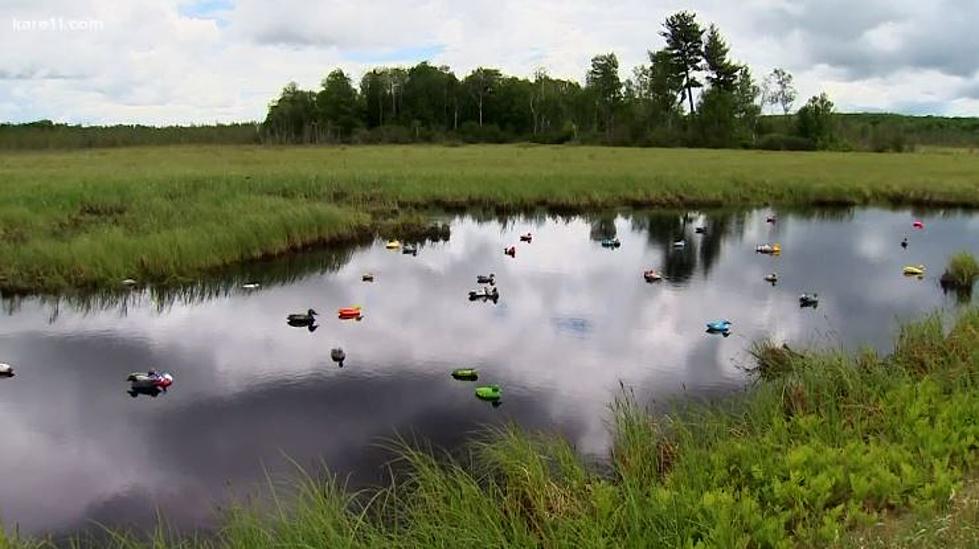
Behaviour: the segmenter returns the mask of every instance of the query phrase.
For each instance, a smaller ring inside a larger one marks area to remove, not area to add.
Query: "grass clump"
[[[951,257],[944,273],[941,278],[943,284],[961,288],[971,288],[976,280],[979,276],[979,263],[973,255],[965,251],[956,254]]]

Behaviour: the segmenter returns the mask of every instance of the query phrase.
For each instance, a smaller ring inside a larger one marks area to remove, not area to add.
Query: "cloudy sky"
[[[661,47],[658,28],[667,14],[684,8],[697,11],[704,23],[716,22],[728,38],[735,58],[751,65],[757,76],[781,65],[794,73],[802,96],[828,91],[842,111],[894,111],[919,114],[979,115],[979,2],[968,0],[702,0],[684,2],[673,0],[507,0],[452,2],[445,0],[393,1],[277,0],[0,0],[0,121],[26,121],[41,118],[83,123],[203,123],[261,119],[270,99],[291,79],[311,88],[333,67],[340,66],[357,77],[373,65],[407,65],[423,60],[449,65],[461,76],[476,66],[495,66],[524,77],[543,66],[556,76],[581,79],[592,55],[613,50],[619,56],[624,78],[645,58],[648,49]]]

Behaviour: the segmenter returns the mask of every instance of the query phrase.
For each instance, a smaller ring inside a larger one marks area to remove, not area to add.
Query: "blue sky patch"
[[[233,0],[193,0],[188,2],[184,2],[179,5],[178,10],[181,16],[185,17],[203,19],[219,19],[221,13],[233,9],[235,4]]]
[[[445,51],[445,45],[430,45],[428,46],[412,46],[397,48],[360,50],[350,50],[342,52],[344,59],[355,62],[366,63],[411,62],[430,60]]]

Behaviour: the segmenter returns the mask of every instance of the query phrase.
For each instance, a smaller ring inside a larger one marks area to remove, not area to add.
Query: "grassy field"
[[[481,206],[505,209],[544,207],[571,209],[629,206],[703,206],[720,205],[882,203],[979,206],[979,157],[972,155],[798,153],[509,145],[501,146],[268,147],[246,146],[160,147],[51,152],[0,152],[0,288],[10,291],[49,291],[117,285],[123,277],[158,283],[185,281],[218,267],[318,243],[388,233],[419,223],[419,212],[428,208]]]
[[[694,403],[647,412],[626,398],[613,407],[615,442],[606,468],[584,464],[567,441],[544,435],[530,435],[513,428],[489,432],[463,457],[448,458],[405,447],[390,487],[352,495],[336,483],[304,477],[264,507],[245,506],[228,510],[223,529],[211,538],[187,538],[160,528],[153,547],[278,547],[808,547],[975,546],[979,450],[979,309],[965,311],[953,326],[945,326],[937,316],[901,328],[893,355],[884,358],[868,352],[852,356],[831,352],[786,353],[776,372],[761,377],[749,391],[712,404]],[[114,533],[117,547],[139,547],[137,538]],[[31,546],[32,542],[0,537],[0,547]]]

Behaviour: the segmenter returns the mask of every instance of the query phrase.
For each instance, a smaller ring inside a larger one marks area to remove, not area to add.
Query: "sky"
[[[683,9],[694,10],[703,24],[716,23],[730,43],[734,59],[750,65],[758,78],[781,66],[793,73],[802,99],[825,90],[842,111],[874,111],[963,116],[979,116],[979,31],[979,3],[974,0],[703,0],[608,0],[601,2],[577,0],[471,0],[464,3],[441,0],[393,1],[277,0],[0,0],[0,121],[19,122],[42,119],[84,124],[139,123],[159,125],[262,120],[269,103],[289,80],[312,89],[336,66],[358,79],[368,68],[379,65],[409,65],[425,60],[450,66],[460,77],[479,66],[499,67],[507,73],[528,77],[540,66],[553,76],[581,80],[592,56],[611,51],[618,55],[623,79],[647,59],[647,50],[663,47],[658,32],[666,15]]]

